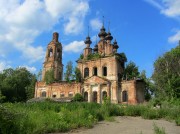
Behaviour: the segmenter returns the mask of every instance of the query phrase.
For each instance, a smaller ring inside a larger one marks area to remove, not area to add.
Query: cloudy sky
[[[148,76],[151,76],[153,69],[153,62],[161,55],[165,52],[175,47],[180,39],[180,0],[0,0],[0,71],[10,67],[15,68],[20,66],[25,67],[33,73],[37,73],[41,69],[45,54],[47,44],[52,40],[52,33],[56,31],[60,36],[59,40],[63,45],[63,64],[65,65],[69,60],[73,61],[74,66],[76,65],[75,61],[77,60],[82,51],[85,46],[83,41],[84,41],[87,35],[89,26],[89,31],[92,41],[91,47],[94,47],[96,40],[96,36],[99,32],[99,30],[102,25],[102,16],[104,16],[104,24],[107,31],[109,27],[113,37],[117,40],[119,47],[118,52],[125,52],[128,59],[136,63],[140,70],[146,70]]]

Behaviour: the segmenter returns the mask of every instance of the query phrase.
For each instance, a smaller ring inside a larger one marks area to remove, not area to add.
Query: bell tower
[[[56,32],[53,33],[53,38],[51,42],[48,44],[46,52],[45,60],[43,64],[42,79],[44,82],[45,74],[48,70],[53,69],[54,73],[54,79],[60,81],[61,81],[63,76],[63,72],[62,55],[62,45],[58,40],[59,34]]]

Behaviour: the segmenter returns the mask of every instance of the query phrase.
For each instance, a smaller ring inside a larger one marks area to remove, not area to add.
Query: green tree
[[[81,77],[82,79],[80,70],[76,67],[75,70],[74,74],[75,72],[75,78],[76,82],[81,82]]]
[[[31,77],[31,81],[30,85],[26,87],[26,94],[27,100],[28,100],[34,97],[35,89],[35,84],[37,81],[36,75],[34,73]]]
[[[134,62],[131,61],[127,63],[124,71],[124,75],[125,79],[129,79],[128,80],[134,79],[134,78],[139,76],[139,73],[138,68]]]
[[[152,95],[154,94],[155,86],[151,78],[147,78],[146,76],[146,72],[144,69],[140,74],[140,76],[139,77],[144,81],[145,85],[145,100],[148,101],[150,100]]]
[[[65,80],[69,82],[71,79],[72,81],[73,75],[73,65],[72,61],[68,61],[70,62],[67,62],[66,69],[66,71],[64,75],[65,75]]]
[[[27,99],[27,89],[34,91],[34,87],[29,88],[32,83],[32,81],[33,75],[25,68],[17,68],[14,70],[11,68],[7,69],[5,69],[1,74],[0,72],[0,77],[1,85],[0,83],[1,88],[1,92],[4,97],[5,95],[5,101],[15,102],[16,101],[26,101]],[[34,94],[33,91],[32,94]]]
[[[40,82],[42,78],[42,70],[40,69],[37,75],[37,78]]]
[[[50,84],[54,82],[55,81],[54,76],[54,69],[49,69],[51,70],[46,71],[44,79],[46,83],[46,84]]]
[[[174,98],[180,98],[180,45],[176,46],[178,47],[172,49],[168,52],[167,52],[163,55],[158,58],[154,63],[154,71],[152,77],[155,83],[156,88],[157,88],[156,92],[156,96],[163,98],[173,99]]]

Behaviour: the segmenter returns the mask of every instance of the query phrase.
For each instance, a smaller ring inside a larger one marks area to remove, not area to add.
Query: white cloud
[[[70,43],[69,44],[64,46],[64,51],[67,52],[73,52],[78,53],[76,52],[81,52],[85,47],[84,41],[74,41]]]
[[[31,62],[35,62],[43,59],[45,51],[41,45],[34,44],[34,39],[42,33],[46,31],[51,30],[54,26],[60,22],[64,24],[64,32],[67,34],[76,34],[80,32],[83,28],[83,22],[86,15],[89,9],[88,1],[82,0],[75,0],[77,1],[71,0],[32,0],[0,0],[0,21],[1,19],[0,28],[0,56],[6,55],[8,50],[7,48],[19,50],[22,54],[23,57],[27,59]]]
[[[102,26],[102,22],[97,18],[93,19],[90,21],[90,23],[91,29],[95,30],[95,31],[100,29]]]
[[[32,73],[34,73],[38,70],[34,67],[26,66],[27,65],[23,66],[19,66],[21,69],[21,67],[25,67],[26,69]]]
[[[1,61],[0,64],[0,72],[3,71],[3,70],[11,67],[10,65],[7,65],[7,63],[3,61]]]
[[[178,19],[180,22],[180,0],[143,0],[145,1],[152,5],[160,10],[161,13],[168,17],[170,17]]]
[[[166,9],[162,10],[162,13],[170,17],[180,17],[180,0],[163,0],[164,6],[165,4],[165,8]]]
[[[179,30],[176,32],[177,33],[168,38],[168,42],[171,43],[177,43],[180,39],[180,30]]]

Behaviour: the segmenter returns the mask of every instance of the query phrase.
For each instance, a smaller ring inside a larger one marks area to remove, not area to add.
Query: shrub
[[[17,113],[13,111],[11,111],[7,108],[1,105],[0,106],[0,133],[5,134],[13,134],[11,133],[17,134],[19,133],[19,129],[18,124],[19,126],[18,121],[18,117],[19,117]]]
[[[82,102],[84,99],[82,95],[78,93],[74,95],[76,96],[73,97],[73,101]]]
[[[180,118],[179,116],[176,120],[175,118],[176,125],[179,126],[180,126]]]
[[[160,117],[158,110],[154,109],[148,109],[144,111],[141,116],[145,119],[159,119]]]

